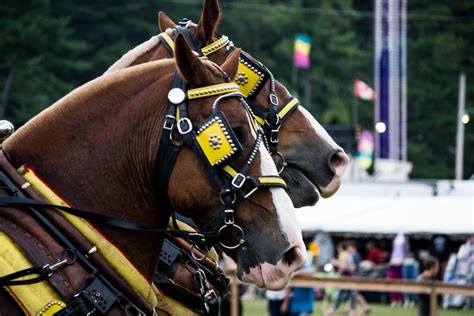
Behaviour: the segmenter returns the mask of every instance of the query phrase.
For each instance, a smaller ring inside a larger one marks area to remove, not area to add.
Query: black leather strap
[[[0,171],[0,180],[5,186],[9,187],[12,192],[15,192],[16,196],[6,196],[0,197],[5,203],[0,202],[0,205],[5,207],[15,205],[20,205],[25,206],[25,211],[28,211],[54,235],[65,247],[65,248],[74,253],[75,259],[92,276],[103,284],[113,296],[119,298],[123,301],[127,302],[130,306],[135,306],[105,278],[86,256],[82,254],[72,242],[59,230],[39,211],[34,207],[51,207],[46,204],[27,198],[20,188],[19,188],[7,177],[3,171]],[[46,267],[47,276],[51,275],[52,269]],[[141,315],[145,315],[145,312],[140,311]],[[71,314],[72,315],[84,315],[84,313],[80,314]],[[32,271],[39,271],[38,268]],[[22,274],[22,271],[17,272]],[[15,202],[13,203],[6,203],[8,202]],[[59,208],[63,208],[60,205]]]
[[[4,276],[0,277],[0,286],[4,286],[25,285],[32,284],[40,282],[48,278],[49,276],[49,271],[43,267],[33,267],[29,268]],[[25,280],[15,280],[22,277],[31,276],[33,275],[37,275],[37,277],[32,278]]]

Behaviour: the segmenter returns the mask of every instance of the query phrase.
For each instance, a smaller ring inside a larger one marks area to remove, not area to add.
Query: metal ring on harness
[[[192,258],[198,261],[203,261],[207,256],[207,251],[204,251],[199,248],[196,244],[192,244],[191,250],[190,250]],[[198,257],[195,253],[195,252],[199,252],[203,253],[202,257]],[[194,251],[195,250],[197,251]]]
[[[276,157],[278,158],[277,160],[273,159],[276,167],[280,169],[276,170],[278,171],[278,174],[282,174],[281,173],[285,168],[287,165],[287,164],[283,156],[280,152],[275,152],[277,153],[272,153],[272,158]],[[280,164],[278,163],[279,161],[280,163]]]
[[[224,248],[232,250],[232,249],[236,249],[245,243],[244,234],[243,230],[242,229],[239,225],[233,224],[225,224],[221,227],[220,227],[218,231],[219,243]],[[221,237],[222,233],[227,229],[225,228],[234,228],[235,231],[240,235],[237,242],[233,245],[228,245],[223,242]]]
[[[231,192],[232,194],[232,198],[231,203],[232,205],[236,202],[237,198],[237,196],[235,192]],[[226,204],[223,199],[223,195],[221,195],[219,197],[220,201],[223,205],[227,205]]]

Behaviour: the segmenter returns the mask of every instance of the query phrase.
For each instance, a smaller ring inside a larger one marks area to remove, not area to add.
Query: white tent
[[[474,234],[474,199],[472,194],[448,195],[435,196],[427,194],[402,194],[396,195],[380,194],[380,185],[374,184],[379,194],[367,194],[366,190],[357,194],[353,194],[358,190],[353,187],[332,197],[328,199],[320,199],[316,206],[303,208],[296,210],[303,231],[310,232],[318,231],[335,232],[395,234],[396,233],[433,233],[456,234]],[[361,189],[360,185],[354,184]]]

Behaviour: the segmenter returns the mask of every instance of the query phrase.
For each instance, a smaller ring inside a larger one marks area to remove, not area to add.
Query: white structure
[[[433,234],[438,233],[468,235],[474,233],[474,180],[466,181],[443,181],[422,182],[344,182],[339,192],[334,196],[328,199],[320,199],[316,206],[298,209],[297,212],[303,231],[310,232],[323,231],[327,232],[374,233],[388,234],[407,233],[424,233]]]

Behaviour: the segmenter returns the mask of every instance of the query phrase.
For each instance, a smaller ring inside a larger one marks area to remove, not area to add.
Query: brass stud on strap
[[[21,185],[21,187],[24,191],[25,190],[32,185],[28,182],[25,182],[25,183]]]
[[[87,255],[90,255],[98,251],[97,247],[95,246],[93,246],[87,253]]]

